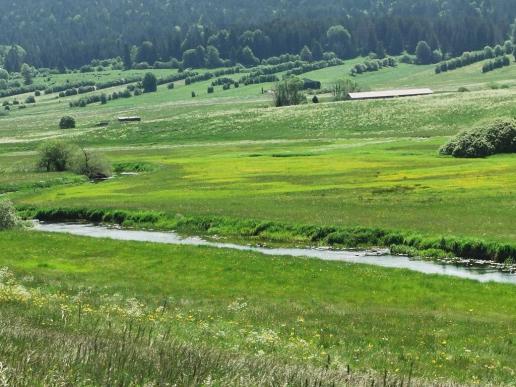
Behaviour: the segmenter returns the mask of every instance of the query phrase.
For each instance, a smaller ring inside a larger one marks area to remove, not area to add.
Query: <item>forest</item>
[[[183,0],[115,0],[86,2],[77,0],[30,0],[22,2],[2,0],[0,47],[0,65],[10,71],[18,71],[24,62],[36,67],[78,68],[96,59],[122,57],[127,62],[146,62],[152,65],[157,61],[189,60],[195,64],[195,52],[209,51],[212,56],[230,64],[252,62],[288,53],[299,54],[305,45],[316,60],[321,60],[323,51],[331,51],[343,59],[371,53],[398,55],[405,51],[414,54],[418,41],[426,41],[432,49],[454,56],[470,51],[482,49],[487,45],[501,44],[510,37],[516,13],[513,0],[332,0],[310,1],[303,0],[261,1],[258,6],[251,0],[199,0],[194,2]]]

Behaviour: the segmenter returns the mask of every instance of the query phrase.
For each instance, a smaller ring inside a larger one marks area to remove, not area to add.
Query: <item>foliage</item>
[[[418,64],[423,64],[423,65],[432,63],[434,58],[432,51],[432,50],[426,41],[421,41],[417,43],[415,55],[416,53],[416,59]]]
[[[498,57],[494,60],[486,62],[483,66],[482,68],[482,72],[485,73],[510,65],[510,58],[507,56],[501,56],[503,57]]]
[[[74,118],[70,116],[63,116],[60,120],[59,124],[59,128],[62,129],[68,129],[75,128],[76,126],[76,122]]]
[[[4,199],[0,199],[0,231],[5,230],[11,229],[17,226],[19,220],[15,210],[14,206],[11,201]]]
[[[435,72],[437,74],[442,73],[460,68],[475,63],[491,58],[495,57],[495,51],[491,47],[487,46],[482,50],[475,51],[469,52],[470,51],[465,52],[459,57],[452,58],[442,62],[436,65]]]
[[[76,150],[70,165],[70,170],[80,175],[84,175],[90,179],[102,179],[110,177],[112,174],[112,169],[110,163],[101,154],[82,148]]]
[[[411,0],[390,1],[386,3],[349,0],[342,2],[331,0],[322,4],[307,2],[300,5],[293,0],[280,3],[267,2],[257,9],[255,2],[245,0],[236,7],[233,0],[223,0],[215,5],[207,0],[200,0],[193,6],[185,2],[164,3],[157,0],[148,0],[145,5],[129,1],[121,4],[111,3],[98,7],[75,0],[69,0],[65,8],[58,0],[38,0],[30,9],[14,3],[1,17],[0,22],[6,33],[0,43],[9,45],[0,54],[9,72],[17,72],[26,60],[39,67],[77,68],[92,64],[94,58],[121,58],[117,65],[132,69],[133,63],[146,62],[151,66],[159,62],[171,62],[170,57],[179,61],[187,51],[203,47],[207,56],[209,46],[216,48],[222,59],[236,62],[243,49],[248,46],[258,60],[291,52],[300,52],[306,45],[312,51],[315,60],[321,59],[322,45],[342,56],[380,52],[382,45],[389,55],[399,55],[404,48],[413,53],[419,40],[425,40],[433,47],[442,47],[445,52],[455,55],[496,43],[495,39],[511,34],[510,25],[516,16],[512,0],[499,0],[495,3],[478,5],[475,0],[455,1],[434,0],[430,6],[416,6]],[[89,32],[85,38],[73,39],[79,30]],[[182,28],[169,28],[170,24]],[[62,19],[67,21],[56,26]]]
[[[282,81],[277,82],[275,86],[274,93],[274,105],[277,107],[293,105],[297,105],[306,101],[306,98],[302,92],[304,85],[303,81],[295,77],[287,78]]]
[[[516,153],[516,120],[509,121],[498,121],[486,127],[469,130],[462,132],[452,139],[440,149],[440,153],[444,155],[451,155],[455,157],[462,157],[469,158],[484,157],[499,153]]]
[[[368,72],[372,72],[377,71],[383,68],[396,67],[397,63],[396,59],[391,57],[387,57],[389,58],[368,60],[363,63],[360,63],[353,66],[349,74],[353,76],[360,74]]]
[[[156,76],[152,73],[148,72],[150,73],[146,73],[142,82],[143,88],[144,93],[156,92],[157,90],[157,80]]]
[[[37,164],[39,168],[49,172],[57,171],[58,172],[68,170],[71,165],[72,159],[75,149],[71,144],[58,140],[51,140],[53,141],[48,141],[41,144],[38,149],[38,160]]]
[[[349,79],[344,79],[346,80],[341,80],[337,81],[332,90],[333,96],[335,101],[340,101],[348,99],[349,93],[362,91],[358,84],[354,81]]]

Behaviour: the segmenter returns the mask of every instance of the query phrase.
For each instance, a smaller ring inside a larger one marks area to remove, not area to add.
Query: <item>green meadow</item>
[[[18,230],[0,233],[0,288],[0,366],[0,376],[17,384],[110,384],[157,385],[174,378],[181,385],[421,385],[515,385],[516,287],[419,274],[407,271],[285,257],[267,257],[254,253],[217,249],[101,240]],[[207,93],[211,80],[187,85],[179,81],[171,91],[164,84],[154,93],[71,109],[68,104],[81,96],[57,98],[55,94],[41,95],[34,104],[0,116],[0,196],[10,198],[23,213],[53,209],[146,212],[176,219],[183,217],[203,221],[217,217],[236,222],[252,221],[306,227],[379,229],[431,238],[463,238],[489,243],[516,245],[516,156],[508,154],[479,159],[457,159],[438,155],[439,147],[462,130],[516,117],[516,64],[483,75],[481,62],[436,76],[433,66],[401,65],[353,78],[365,90],[430,86],[435,95],[402,99],[331,102],[331,94],[323,91],[320,103],[281,108],[272,108],[271,83],[245,86]],[[42,142],[59,138],[102,153],[117,169],[133,173],[94,183],[70,172],[50,173],[36,170],[37,148]],[[356,59],[337,66],[302,74],[329,89],[338,79],[346,79],[352,66],[365,59]],[[119,78],[119,72],[53,75],[52,83],[90,77]],[[77,120],[76,129],[59,130],[58,121],[66,114]],[[117,116],[138,115],[143,121],[121,125]],[[305,243],[304,239],[283,239],[279,230],[273,243]],[[158,76],[171,75],[175,70],[154,70]],[[126,86],[93,92],[110,93]]]
[[[386,376],[390,385],[412,379],[415,384],[431,381],[501,385],[514,383],[514,371],[516,310],[513,302],[516,291],[513,285],[487,284],[363,265],[352,265],[306,259],[262,256],[258,254],[220,249],[99,240],[61,235],[48,235],[26,231],[0,233],[0,261],[16,275],[2,270],[0,293],[1,338],[0,356],[11,368],[16,382],[24,375],[26,383],[50,378],[47,368],[63,370],[52,381],[91,380],[92,384],[118,383],[124,378],[143,384],[172,374],[190,385],[206,384],[210,374],[216,384],[235,383],[241,376],[243,385],[284,383],[318,385],[371,385],[373,380],[381,384]],[[187,359],[176,359],[178,347],[189,355]],[[225,363],[240,364],[238,368],[227,367]],[[35,352],[27,363],[20,360]],[[29,341],[36,333],[39,338],[34,342]],[[102,364],[111,363],[109,370]]]

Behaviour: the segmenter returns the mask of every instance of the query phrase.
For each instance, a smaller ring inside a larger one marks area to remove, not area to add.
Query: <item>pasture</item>
[[[22,231],[0,232],[0,279],[0,351],[0,375],[28,384],[43,380],[50,383],[159,383],[172,377],[191,385],[261,384],[362,385],[402,382],[451,384],[514,385],[515,329],[514,286],[422,275],[407,271],[285,257],[265,257],[254,253],[205,248],[103,240]],[[479,63],[436,76],[433,66],[401,65],[353,78],[366,90],[429,86],[437,92],[432,96],[385,100],[311,103],[285,108],[271,107],[272,82],[206,93],[211,80],[187,85],[179,81],[172,91],[162,84],[157,92],[71,109],[67,103],[80,97],[56,98],[55,94],[41,95],[34,104],[0,116],[0,195],[10,198],[19,208],[51,208],[148,211],[172,218],[191,217],[201,221],[217,216],[236,221],[276,222],[295,226],[358,227],[417,233],[429,238],[454,237],[515,245],[516,158],[509,154],[480,159],[456,159],[438,155],[438,148],[459,131],[516,115],[516,64],[482,75]],[[38,146],[46,140],[62,139],[102,153],[116,168],[133,173],[94,183],[70,172],[42,172],[35,169]],[[338,79],[348,78],[349,69],[362,58],[303,75],[329,88]],[[62,130],[57,125],[63,115],[74,116],[77,128]],[[307,241],[281,235],[281,229],[270,242],[295,244]],[[120,124],[117,116],[140,115],[141,123]],[[170,75],[174,70],[154,70],[158,76]],[[233,237],[222,228],[218,228],[218,237]],[[320,101],[329,101],[332,95],[325,93]],[[117,72],[97,76],[120,77]],[[106,94],[126,86],[102,90]],[[100,370],[107,362],[112,368]]]

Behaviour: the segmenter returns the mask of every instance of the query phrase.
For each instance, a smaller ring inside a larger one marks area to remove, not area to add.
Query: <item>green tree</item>
[[[0,68],[0,80],[6,80],[6,82],[9,78],[9,74],[6,69]]]
[[[386,51],[383,42],[380,40],[379,40],[376,46],[375,53],[377,58],[380,59],[384,59],[386,56]]]
[[[157,55],[156,50],[152,42],[148,41],[144,41],[141,45],[138,50],[137,57],[137,62],[141,63],[142,62],[146,62],[152,65],[157,59]]]
[[[60,120],[59,125],[60,129],[70,129],[75,128],[76,124],[76,122],[74,118],[70,116],[63,116]]]
[[[205,66],[205,55],[206,55],[204,47],[199,46],[195,49],[191,49],[184,51],[182,59],[184,68],[188,68],[191,67],[196,68],[200,68]]]
[[[249,46],[245,46],[241,51],[239,58],[240,63],[247,67],[257,66],[255,65],[259,64],[259,60],[254,54],[252,50]]]
[[[494,51],[490,46],[486,46],[484,49],[484,54],[485,58],[493,58],[494,56]]]
[[[313,59],[312,53],[309,48],[305,45],[301,51],[300,52],[300,59],[307,62],[311,62]]]
[[[419,41],[416,47],[416,60],[418,64],[422,64],[423,65],[427,64],[431,64],[433,60],[433,54],[432,50],[426,41]]]
[[[124,65],[124,69],[127,70],[131,69],[133,65],[133,62],[131,54],[131,50],[128,44],[124,44],[123,61]]]
[[[23,76],[25,85],[29,85],[33,83],[33,71],[31,67],[25,63],[21,66],[21,75]]]
[[[213,46],[208,46],[206,50],[206,67],[209,68],[214,68],[221,67],[223,64],[222,60],[221,60],[219,52],[217,48]]]
[[[340,58],[348,57],[352,55],[351,39],[351,35],[348,30],[341,25],[336,25],[328,28],[326,35],[328,43],[330,49],[337,54]]]
[[[91,151],[81,147],[76,149],[70,163],[70,169],[77,174],[83,175],[91,179],[101,179],[110,177],[112,174],[112,169],[111,165],[104,156],[99,153]]]
[[[501,56],[504,54],[504,50],[501,45],[496,45],[494,49],[494,53],[496,57]]]
[[[71,145],[60,140],[53,140],[42,144],[38,149],[38,167],[48,172],[59,172],[67,170],[70,167],[71,159],[75,150]]]
[[[225,29],[222,29],[208,39],[208,45],[216,47],[219,51],[220,55],[224,58],[228,58],[230,56],[232,45],[229,31]]]
[[[24,50],[20,46],[14,45],[9,50],[6,56],[4,65],[6,70],[11,73],[20,71],[22,64],[26,54]]]
[[[323,56],[323,50],[322,46],[319,41],[313,41],[311,47],[311,49],[313,60],[319,61],[322,60]]]
[[[358,92],[361,90],[358,84],[354,81],[347,79],[343,80],[338,80],[333,87],[333,95],[335,101],[340,101],[348,99],[349,93],[354,92]]]
[[[293,105],[297,105],[307,100],[302,92],[304,84],[302,80],[296,77],[292,77],[283,80],[277,83],[274,90],[274,103],[276,107],[286,106]]]
[[[146,73],[142,82],[144,93],[156,92],[157,90],[157,80],[156,76],[152,73],[148,72],[149,73]]]

